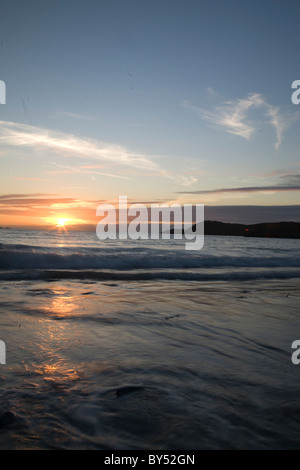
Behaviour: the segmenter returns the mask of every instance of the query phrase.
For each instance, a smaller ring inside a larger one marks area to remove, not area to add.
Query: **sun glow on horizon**
[[[63,213],[60,217],[59,213],[58,216],[46,217],[42,218],[43,222],[43,225],[49,230],[56,230],[59,232],[64,232],[66,233],[70,230],[68,229],[73,230],[83,225],[91,223],[88,218],[86,221],[82,218],[78,218],[66,217]]]
[[[68,222],[69,224],[69,219],[65,218],[57,218],[56,221],[56,227],[54,228],[57,228],[58,232],[65,231],[63,232],[68,233],[67,226]]]
[[[66,224],[68,219],[64,218],[58,218],[57,221],[57,227],[59,227],[64,228]]]

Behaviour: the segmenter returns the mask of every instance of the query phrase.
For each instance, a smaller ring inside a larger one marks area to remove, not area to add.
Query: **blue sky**
[[[5,81],[7,90],[6,105],[0,105],[0,144],[1,186],[0,223],[27,222],[36,223],[56,216],[68,216],[85,221],[84,208],[95,214],[98,201],[117,199],[120,194],[134,201],[170,201],[200,203],[213,206],[234,205],[282,206],[299,204],[300,176],[299,142],[300,108],[291,102],[292,82],[300,78],[298,51],[300,24],[300,4],[297,0],[226,1],[222,0],[152,1],[122,0],[52,1],[12,1],[1,4],[0,27],[0,79]]]

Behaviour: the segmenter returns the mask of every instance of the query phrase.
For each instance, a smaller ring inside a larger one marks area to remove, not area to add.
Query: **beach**
[[[151,246],[136,242],[99,244],[90,233],[48,234],[48,242],[35,232],[25,234],[20,231],[15,237],[14,245],[8,245],[5,233],[1,240],[1,282],[0,339],[6,343],[6,365],[0,365],[0,449],[102,449],[109,450],[146,449],[298,449],[300,423],[298,398],[300,382],[299,369],[291,361],[291,344],[299,335],[300,272],[298,240],[237,239],[233,237],[206,237],[205,247],[195,254],[187,253],[179,241],[153,241]]]

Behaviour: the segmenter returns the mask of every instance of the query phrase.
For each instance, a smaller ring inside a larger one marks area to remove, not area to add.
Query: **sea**
[[[0,339],[5,345],[5,364],[0,364],[0,449],[25,450],[209,450],[300,449],[300,366],[292,361],[292,343],[300,338],[300,240],[210,236],[205,236],[203,250],[187,251],[183,240],[99,240],[94,232],[19,230],[1,229],[0,237]]]

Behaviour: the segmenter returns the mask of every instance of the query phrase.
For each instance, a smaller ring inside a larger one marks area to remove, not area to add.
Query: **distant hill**
[[[300,222],[263,223],[251,225],[238,224],[218,222],[219,221],[205,221],[204,226],[204,234],[207,235],[241,236],[248,237],[277,238],[281,238],[300,239]],[[195,224],[192,229],[195,230]]]

